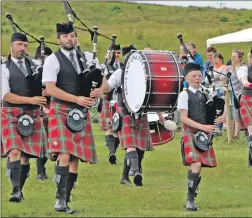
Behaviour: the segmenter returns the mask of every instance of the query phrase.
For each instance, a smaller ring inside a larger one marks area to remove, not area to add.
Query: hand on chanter
[[[202,131],[209,133],[213,133],[215,129],[215,125],[203,125],[202,127]]]
[[[216,124],[223,123],[225,121],[225,117],[226,116],[223,115],[219,116],[219,117],[215,119],[214,123]]]
[[[31,104],[33,105],[37,105],[42,106],[46,105],[47,101],[45,97],[41,96],[33,96],[35,97],[31,97]]]
[[[76,103],[81,106],[87,107],[88,108],[92,107],[95,103],[95,101],[91,98],[89,97],[79,96],[77,97],[77,101]]]
[[[43,88],[42,91],[42,96],[46,97],[49,96],[50,96],[47,92],[46,88]]]
[[[92,98],[97,98],[101,97],[102,91],[102,89],[100,88],[95,88],[95,89],[91,91],[90,96]]]

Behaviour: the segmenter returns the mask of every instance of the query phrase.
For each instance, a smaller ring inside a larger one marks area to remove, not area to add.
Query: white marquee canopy
[[[249,29],[246,29],[236,32],[223,35],[213,38],[207,39],[206,41],[207,47],[211,46],[213,44],[220,44],[229,43],[246,42],[252,42],[252,28],[247,28]]]

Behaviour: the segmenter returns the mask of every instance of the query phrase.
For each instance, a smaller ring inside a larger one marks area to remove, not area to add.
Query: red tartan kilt
[[[13,149],[17,149],[29,155],[29,157],[42,157],[46,156],[46,134],[45,129],[41,120],[39,116],[40,114],[40,109],[34,110],[23,110],[22,108],[12,107],[2,107],[2,136],[3,150],[3,154],[8,154],[9,151]],[[24,137],[19,134],[17,130],[17,126],[18,118],[25,114],[37,119],[34,120],[34,131],[32,135],[27,137]]]
[[[184,128],[182,142],[181,151],[182,153],[183,163],[186,167],[187,166],[191,164],[196,162],[200,162],[202,165],[202,167],[216,167],[217,165],[216,159],[213,147],[213,145],[211,145],[209,150],[205,152],[201,152],[196,149],[193,144],[193,135],[189,134],[191,133],[195,133],[198,131],[195,129],[184,125],[183,128]]]
[[[133,148],[137,148],[144,151],[150,151],[154,150],[152,143],[147,115],[145,115],[134,123],[132,117],[129,115],[125,115],[123,111],[123,108],[117,106],[116,110],[122,117],[122,126],[121,130],[118,131],[118,135],[120,140],[120,142],[122,149]]]
[[[83,130],[79,132],[74,133],[69,130],[66,125],[66,117],[69,111],[73,109],[73,108],[68,107],[68,105],[61,104],[51,101],[51,106],[49,114],[48,125],[48,154],[50,158],[53,154],[58,153],[69,154],[74,156],[85,162],[96,163],[97,159],[94,139],[91,126],[90,115],[89,113]]]
[[[245,129],[249,126],[252,125],[252,97],[248,96],[242,95],[240,101],[241,109],[240,107],[241,120],[240,118],[241,129]]]
[[[102,104],[102,108],[100,120],[101,126],[101,130],[105,130],[113,128],[111,126],[111,124],[113,116],[116,111],[115,107],[110,105],[110,102],[107,100],[103,100]]]

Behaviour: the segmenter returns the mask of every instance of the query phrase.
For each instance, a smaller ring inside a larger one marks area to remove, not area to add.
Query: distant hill
[[[205,59],[206,39],[231,32],[251,27],[252,25],[252,10],[216,9],[212,8],[164,6],[119,2],[77,2],[70,2],[70,4],[79,18],[90,28],[97,24],[100,33],[110,37],[114,32],[118,37],[117,41],[122,45],[134,44],[140,50],[147,46],[153,49],[174,51],[178,52],[180,43],[176,36],[180,31],[183,35],[185,41],[194,41],[197,45],[199,51]],[[14,20],[20,27],[32,35],[38,38],[43,35],[47,41],[56,42],[55,24],[66,20],[66,17],[62,2],[10,2],[2,2],[2,55],[7,55],[9,52],[9,41],[12,31],[11,27],[8,21],[5,17],[5,13],[11,13]],[[223,53],[226,60],[230,57],[232,49],[237,48],[241,48],[247,53],[252,43],[239,43],[237,44],[216,45],[216,48]],[[78,30],[78,34],[82,50],[92,51],[92,44],[89,33],[84,31]],[[98,37],[98,58],[102,62],[110,42],[102,37]],[[33,43],[29,45],[30,49],[30,55],[34,55],[38,43]],[[75,25],[82,28],[84,27],[76,20]],[[59,46],[49,46],[55,51]]]

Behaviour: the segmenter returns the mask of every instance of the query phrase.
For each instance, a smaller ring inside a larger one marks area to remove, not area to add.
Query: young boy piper
[[[183,135],[181,140],[182,144],[181,151],[182,151],[183,165],[191,167],[188,171],[187,177],[188,181],[188,190],[186,204],[186,209],[189,210],[194,211],[198,209],[194,201],[197,194],[198,186],[200,182],[201,178],[200,173],[202,167],[216,167],[217,164],[213,147],[211,141],[208,145],[208,150],[202,151],[196,148],[194,137],[195,134],[200,131],[207,134],[213,132],[215,128],[215,125],[206,125],[206,120],[207,116],[206,111],[206,96],[199,90],[202,79],[202,75],[200,70],[200,66],[194,63],[187,63],[184,68],[185,70],[184,74],[185,78],[189,85],[187,89],[183,91],[179,94],[177,107],[180,112],[181,120],[183,124]],[[224,121],[225,111],[224,113],[215,120],[216,124]]]

